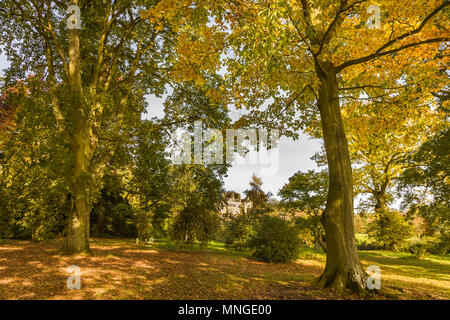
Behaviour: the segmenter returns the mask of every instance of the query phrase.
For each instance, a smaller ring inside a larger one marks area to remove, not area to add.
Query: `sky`
[[[262,178],[264,192],[271,192],[275,197],[278,192],[293,174],[300,170],[304,171],[314,169],[318,169],[316,163],[310,159],[312,155],[321,150],[321,140],[310,140],[307,135],[301,135],[299,139],[295,141],[291,138],[285,137],[280,138],[278,153],[278,170],[273,170],[275,173],[264,174],[264,168],[268,165],[244,164],[239,164],[234,161],[224,181],[226,190],[232,190],[241,193],[249,187],[249,182],[252,175],[255,174]],[[164,116],[163,105],[164,97],[148,96],[147,99],[148,103],[147,118],[156,117],[160,118]],[[4,54],[0,54],[0,70],[5,69],[9,64]],[[233,114],[231,119],[236,120]],[[0,71],[0,77],[4,72]]]
[[[318,170],[316,163],[310,159],[313,155],[321,149],[321,140],[314,139],[310,139],[307,135],[301,134],[299,139],[295,141],[291,138],[287,137],[280,137],[278,152],[278,157],[279,161],[278,165],[274,165],[275,171],[268,173],[264,173],[264,168],[268,168],[270,165],[256,164],[240,164],[235,161],[232,163],[232,167],[228,170],[227,176],[224,180],[226,190],[231,190],[241,193],[249,188],[249,182],[253,173],[262,178],[263,184],[262,188],[266,192],[271,192],[275,197],[278,192],[293,174],[300,170],[304,171],[311,170]],[[146,118],[156,117],[161,118],[164,116],[163,105],[164,97],[160,98],[152,95],[147,97],[148,106]],[[236,114],[231,114],[232,120],[237,120]]]

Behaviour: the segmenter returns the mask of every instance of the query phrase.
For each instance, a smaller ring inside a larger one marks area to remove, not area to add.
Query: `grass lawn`
[[[0,240],[0,299],[361,299],[352,293],[339,293],[318,287],[314,283],[314,279],[320,275],[325,263],[325,254],[305,248],[297,261],[285,264],[271,264],[254,261],[248,258],[249,253],[226,250],[222,243],[213,242],[206,248],[194,248],[190,251],[181,249],[169,242],[159,242],[155,244],[136,246],[132,239],[91,239],[92,255],[63,256],[57,252],[61,244],[59,240],[36,243],[25,241]],[[381,289],[379,294],[369,297],[371,299],[450,299],[450,258],[430,256],[420,261],[409,254],[384,251],[361,251],[360,256],[365,269],[370,265],[378,265],[381,270]],[[66,283],[68,276],[67,269],[71,265],[78,265],[81,270],[81,290],[67,290]]]

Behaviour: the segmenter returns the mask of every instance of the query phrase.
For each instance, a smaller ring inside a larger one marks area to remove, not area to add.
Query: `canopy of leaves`
[[[328,189],[328,173],[324,171],[317,172],[310,170],[306,172],[299,171],[289,178],[289,182],[283,186],[283,188],[279,191],[279,195],[281,198],[281,204],[289,210],[302,211],[308,213],[317,213],[325,208]]]
[[[449,186],[450,178],[450,131],[448,129],[437,134],[431,139],[422,145],[417,153],[410,160],[411,167],[406,170],[401,180],[400,188],[405,196],[402,208],[409,208],[410,212],[418,211],[421,216],[426,219],[431,234],[437,231],[448,234],[450,226],[450,190]]]

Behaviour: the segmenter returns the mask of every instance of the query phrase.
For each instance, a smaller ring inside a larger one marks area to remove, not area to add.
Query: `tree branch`
[[[349,66],[358,64],[366,62],[379,57],[400,51],[409,48],[425,44],[436,42],[445,41],[449,41],[449,37],[444,37],[432,39],[429,39],[404,45],[398,48],[383,52],[386,48],[390,47],[399,41],[404,39],[412,35],[419,33],[430,20],[438,13],[444,8],[450,4],[450,1],[445,0],[441,5],[433,10],[422,22],[417,28],[409,32],[403,34],[387,42],[375,51],[374,53],[367,56],[347,61],[343,63],[336,68],[338,73],[344,69]]]
[[[394,53],[401,51],[405,49],[420,46],[420,45],[433,43],[440,42],[450,41],[450,38],[446,37],[443,37],[439,38],[434,38],[408,44],[395,49],[394,49],[380,53],[376,53],[360,58],[348,61],[336,67],[337,73],[338,73],[344,69],[349,66],[358,64],[366,62],[371,60],[377,58]]]

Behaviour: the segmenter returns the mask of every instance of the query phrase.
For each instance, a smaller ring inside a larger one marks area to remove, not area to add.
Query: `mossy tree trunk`
[[[375,212],[383,212],[387,210],[388,209],[387,205],[386,196],[387,188],[390,182],[390,178],[386,178],[386,179],[383,184],[379,187],[379,190],[375,190],[373,194],[374,197],[376,201],[375,210]]]
[[[89,137],[86,112],[83,103],[83,98],[81,72],[80,35],[77,29],[68,29],[69,47],[69,76],[72,118],[74,123],[73,142],[74,165],[73,174],[72,191],[74,206],[69,214],[67,236],[64,250],[68,253],[89,252],[89,220],[90,216],[89,203],[89,161]],[[71,0],[70,5],[78,5],[78,0]]]
[[[354,232],[353,191],[352,172],[348,146],[340,111],[338,86],[335,67],[329,62],[317,62],[316,67],[320,82],[318,105],[320,112],[323,135],[327,157],[329,174],[329,188],[326,208],[323,214],[323,220],[325,229],[327,246],[327,256],[325,270],[318,280],[321,285],[341,290],[348,288],[356,292],[365,290],[366,274],[361,265],[358,257]]]

